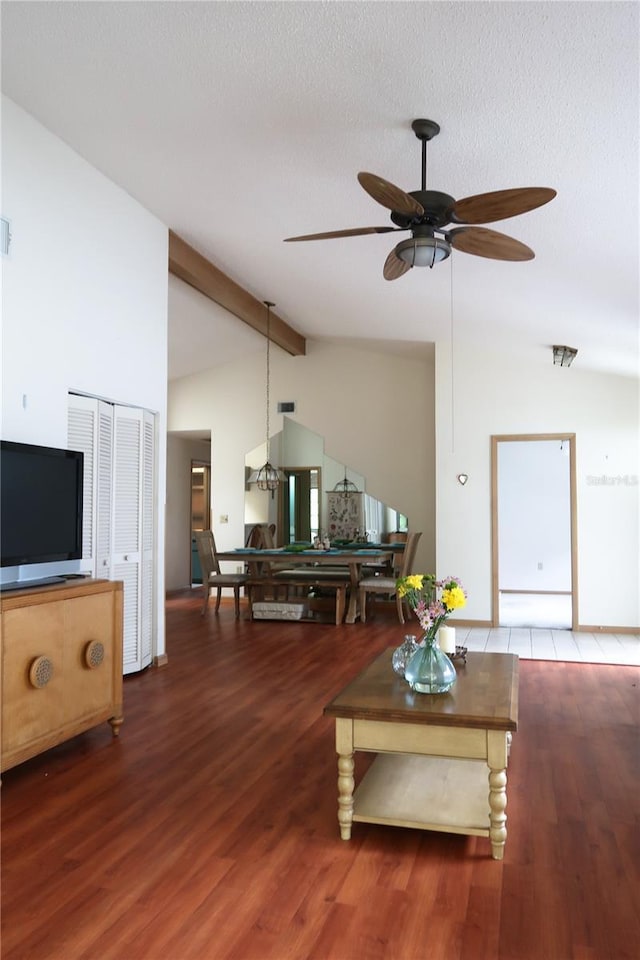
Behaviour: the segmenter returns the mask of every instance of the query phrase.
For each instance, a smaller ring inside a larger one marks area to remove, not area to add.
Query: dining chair
[[[401,625],[405,622],[403,606],[403,600],[398,594],[396,588],[396,578],[387,576],[363,577],[359,582],[359,596],[360,618],[361,622],[366,622],[366,607],[368,598],[377,595],[384,595],[390,598],[395,597],[398,616]],[[402,556],[402,564],[399,571],[399,576],[408,576],[412,571],[416,551],[422,532],[408,532],[405,549]]]
[[[249,578],[247,574],[222,574],[217,557],[214,536],[211,530],[194,532],[202,574],[204,601],[201,613],[202,617],[207,610],[211,589],[215,588],[217,592],[215,611],[218,614],[223,587],[233,587],[235,606],[235,617],[239,620],[240,612],[240,588],[245,585]]]
[[[259,523],[253,526],[247,538],[245,546],[249,548],[262,549],[273,549],[275,546],[274,532],[275,534],[275,524]]]

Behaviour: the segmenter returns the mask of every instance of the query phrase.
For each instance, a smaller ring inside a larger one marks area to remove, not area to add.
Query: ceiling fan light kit
[[[402,241],[395,247],[395,253],[398,258],[409,264],[410,267],[417,266],[427,266],[431,268],[437,263],[449,257],[451,250],[450,244],[445,240],[427,236],[423,237],[415,236],[413,238]]]
[[[386,226],[354,228],[287,238],[287,242],[338,238],[410,230],[412,237],[397,244],[385,261],[383,276],[388,280],[397,279],[414,266],[433,266],[449,257],[452,248],[471,255],[503,261],[526,261],[534,258],[535,254],[528,246],[502,233],[475,225],[506,219],[532,210],[547,203],[557,195],[555,190],[542,187],[508,189],[470,196],[458,201],[448,194],[427,189],[427,143],[440,132],[439,124],[427,119],[417,119],[412,122],[412,129],[422,145],[422,173],[420,190],[406,192],[378,175],[366,172],[358,173],[358,182],[374,200],[390,211],[390,218],[395,227]],[[446,230],[449,224],[464,225]]]

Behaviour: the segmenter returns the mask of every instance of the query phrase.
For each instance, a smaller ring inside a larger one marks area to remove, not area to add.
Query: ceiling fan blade
[[[534,187],[530,188],[519,188],[490,192],[465,198],[456,202],[452,215],[452,222],[459,223],[478,224],[498,221],[522,214],[545,204],[552,200],[556,195],[556,191],[549,188]]]
[[[370,234],[376,234],[394,232],[403,228],[383,226],[385,227],[371,227],[355,228],[300,236],[285,238],[284,242],[303,241],[323,239],[329,239]]]
[[[484,227],[461,227],[451,231],[445,236],[450,244],[457,250],[474,255],[492,259],[510,261],[524,261],[533,259],[536,255],[528,246],[506,235]]]
[[[388,256],[385,262],[383,270],[383,275],[386,280],[393,280],[399,278],[411,268],[412,265],[396,256],[395,247]]]
[[[424,215],[424,210],[421,204],[413,197],[393,184],[376,175],[361,171],[357,176],[362,187],[374,200],[390,210],[409,216],[415,216],[420,217]]]

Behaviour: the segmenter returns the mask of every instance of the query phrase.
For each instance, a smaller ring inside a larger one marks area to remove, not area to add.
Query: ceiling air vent
[[[295,413],[295,402],[291,401],[286,402],[278,402],[278,413]]]

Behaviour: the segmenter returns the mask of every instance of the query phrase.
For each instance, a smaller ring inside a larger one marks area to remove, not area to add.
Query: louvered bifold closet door
[[[141,537],[142,515],[142,434],[143,412],[137,409],[115,406],[114,411],[113,530],[113,578],[123,581],[124,587],[123,620],[123,662],[125,674],[142,669],[140,650],[141,596],[140,586],[142,550]]]
[[[123,581],[123,669],[125,674],[140,670],[151,663],[155,633],[154,612],[154,562],[155,416],[139,408],[119,406],[92,398],[69,394],[68,428],[69,448],[83,450],[84,459],[83,570],[99,578]]]
[[[142,667],[151,662],[154,631],[154,535],[155,525],[154,521],[155,436],[155,417],[144,410],[143,423],[142,456],[142,557],[141,584],[141,621],[140,652]]]
[[[69,398],[68,421],[68,445],[70,449],[81,450],[84,456],[83,501],[83,554],[81,570],[95,577],[111,579],[111,558],[112,480],[113,458],[113,406],[95,398],[71,394]]]
[[[96,467],[96,502],[97,506],[96,517],[96,576],[109,579],[115,579],[112,575],[112,509],[113,487],[113,449],[114,415],[113,406],[98,400],[97,462]]]
[[[98,413],[96,399],[70,395],[68,413],[68,432],[67,443],[69,449],[81,451],[84,455],[83,468],[83,544],[81,570],[95,577],[96,573],[96,493],[97,477],[95,467],[95,453],[97,445],[97,427]]]

